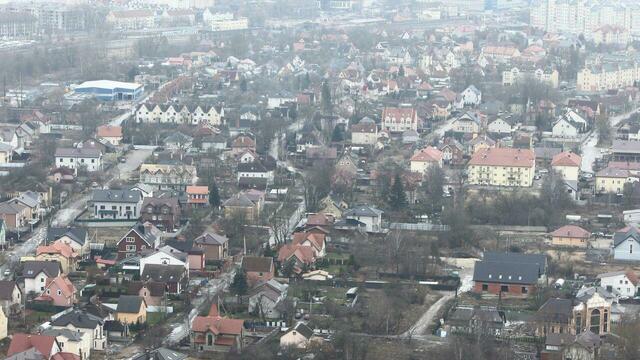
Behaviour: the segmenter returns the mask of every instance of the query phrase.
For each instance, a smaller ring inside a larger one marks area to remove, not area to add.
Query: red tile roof
[[[325,238],[326,238],[325,234],[314,233],[302,232],[294,232],[293,235],[293,239],[292,244],[297,245],[302,244],[305,240],[309,240],[309,242],[313,245],[315,249],[319,251],[324,248],[325,242]]]
[[[468,165],[491,166],[527,167],[533,167],[535,162],[535,155],[532,149],[495,148],[483,148],[474,153]]]
[[[551,165],[554,166],[572,166],[579,167],[581,164],[581,157],[578,155],[571,152],[562,152],[555,155],[552,160]]]
[[[590,233],[586,230],[578,226],[572,225],[565,225],[554,231],[550,234],[554,237],[582,238],[590,238]]]
[[[426,162],[440,162],[443,155],[441,151],[434,147],[430,146],[416,152],[411,158],[411,161]]]
[[[34,348],[44,355],[45,359],[49,359],[53,348],[56,342],[56,338],[54,336],[36,335],[30,334],[18,333],[13,335],[7,354],[9,356]]]
[[[413,108],[384,108],[382,115],[383,122],[387,122],[387,120],[393,122],[399,122],[403,119],[409,118],[412,119],[412,122],[417,121],[417,111]]]
[[[289,260],[291,257],[295,257],[302,262],[306,264],[313,264],[315,261],[315,250],[310,246],[302,245],[286,244],[279,249],[278,260],[282,262]]]
[[[49,254],[59,254],[67,258],[71,258],[77,255],[70,246],[65,243],[60,241],[57,241],[47,246],[39,246],[37,249],[37,256],[44,253]]]
[[[197,316],[194,320],[192,326],[192,331],[202,333],[210,331],[217,335],[221,334],[226,335],[241,335],[244,322],[245,321],[237,319],[231,319],[219,316],[217,313],[217,306],[212,305],[209,316]],[[215,312],[213,310],[215,306]]]
[[[103,126],[99,126],[96,131],[97,138],[98,137],[123,137],[122,126],[104,125]]]

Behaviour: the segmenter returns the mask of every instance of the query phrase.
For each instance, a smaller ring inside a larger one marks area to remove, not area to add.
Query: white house
[[[578,137],[579,133],[579,127],[575,124],[571,122],[565,117],[561,117],[561,118],[557,120],[554,124],[552,128],[552,136],[559,138],[574,138]]]
[[[147,103],[141,105],[136,109],[135,114],[136,122],[141,123],[178,124],[193,125],[206,124],[216,126],[223,124],[224,110],[223,106],[207,106],[199,105],[195,106],[177,105],[163,105]]]
[[[161,249],[152,253],[151,254],[140,259],[140,274],[142,275],[145,266],[149,264],[160,265],[179,265],[184,267],[188,274],[189,267],[187,262],[185,260],[187,259],[180,259],[180,253],[170,253],[169,251]]]
[[[418,121],[417,111],[411,107],[402,107],[398,108],[384,107],[382,115],[382,129],[392,132],[403,132],[409,130],[417,131],[418,125]]]
[[[91,202],[90,201],[94,218],[107,219],[134,220],[140,216],[140,210],[143,200],[141,193],[137,191],[127,190],[107,190],[97,189],[93,191]]]
[[[53,329],[66,329],[78,333],[82,333],[86,335],[88,339],[90,349],[95,350],[102,351],[106,350],[107,341],[107,337],[104,331],[104,319],[79,309],[70,308],[62,313],[53,316],[50,324]],[[82,359],[89,359],[89,356],[83,356]]]
[[[366,232],[372,232],[376,233],[382,231],[382,217],[383,211],[367,205],[357,207],[346,210],[343,214],[343,218],[349,220],[356,221],[362,224]]]
[[[442,167],[443,161],[443,153],[435,147],[430,146],[416,151],[410,160],[410,168],[412,172],[423,174],[432,166],[438,166]]]
[[[488,123],[487,129],[489,133],[500,134],[509,134],[513,132],[513,126],[506,120],[500,117],[499,117]]]
[[[77,355],[81,359],[89,359],[91,352],[91,341],[88,334],[81,332],[76,332],[65,328],[61,329],[49,328],[42,331],[40,335],[55,337],[59,345],[62,352],[69,353]]]
[[[47,283],[47,279],[52,279],[61,274],[61,268],[59,262],[45,261],[25,261],[23,264],[23,271],[22,276],[24,280],[24,293],[27,294],[32,293],[39,294],[44,291]]]
[[[351,126],[351,140],[352,144],[357,145],[374,145],[377,143],[379,134],[378,133],[377,125],[371,120],[365,122],[366,118],[357,123]]]
[[[452,125],[452,129],[454,132],[474,134],[480,132],[480,120],[479,116],[475,113],[470,112],[466,112],[453,121]]]
[[[637,227],[629,226],[614,233],[614,239],[613,256],[615,260],[632,261],[640,261],[640,233]]]
[[[102,160],[102,154],[100,150],[96,148],[57,148],[55,154],[55,164],[58,168],[63,167],[75,169],[85,168],[87,171],[92,172],[101,171],[103,167]]]
[[[280,338],[280,348],[289,348],[304,349],[309,345],[312,340],[317,339],[314,335],[313,330],[303,323],[301,322],[295,325],[295,327],[285,334]]]
[[[604,288],[612,294],[622,297],[634,297],[638,290],[639,280],[635,273],[631,271],[616,271],[598,275],[598,279],[600,279],[600,286]]]
[[[468,86],[459,96],[459,100],[457,106],[458,108],[462,108],[466,106],[477,106],[481,104],[482,98],[482,92],[473,85]]]
[[[286,299],[288,286],[287,284],[282,284],[272,278],[271,280],[259,284],[250,290],[249,295],[249,312],[264,316],[265,318],[276,319],[280,318],[281,313],[278,309],[278,305],[282,303]]]

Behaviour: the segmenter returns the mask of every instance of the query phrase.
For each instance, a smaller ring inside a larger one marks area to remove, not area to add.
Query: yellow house
[[[0,340],[1,340],[5,339],[8,335],[8,320],[1,306],[0,308]]]
[[[608,166],[607,168],[603,169],[596,173],[596,192],[601,193],[622,193],[624,186],[628,179],[631,175],[630,171],[626,169],[621,169]]]
[[[147,305],[143,298],[139,296],[129,295],[121,295],[118,301],[116,312],[116,320],[122,323],[131,324],[139,323],[141,324],[146,322],[147,312]]]
[[[578,181],[580,166],[582,161],[580,156],[571,152],[561,152],[553,157],[551,164],[553,170],[557,172],[562,176],[564,180],[573,181]]]
[[[578,226],[572,225],[565,225],[556,230],[551,233],[552,239],[552,245],[562,247],[573,247],[586,248],[588,245],[588,241],[590,237],[590,233],[586,230]]]
[[[535,155],[532,149],[495,148],[486,148],[475,152],[468,164],[468,184],[475,185],[506,186],[515,187],[530,187],[533,183],[533,179],[535,171]]]
[[[69,245],[62,242],[54,242],[53,244],[46,246],[39,246],[36,251],[36,260],[41,261],[56,261],[60,263],[63,274],[68,274],[76,270],[76,261],[78,256]]]

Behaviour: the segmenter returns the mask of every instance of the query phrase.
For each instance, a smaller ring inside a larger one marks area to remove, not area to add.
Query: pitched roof
[[[380,216],[383,212],[383,211],[368,205],[364,205],[353,208],[351,208],[347,210],[343,213],[343,217],[354,216],[360,216],[375,217]]]
[[[483,259],[488,261],[509,262],[525,263],[530,264],[535,264],[538,268],[539,274],[545,273],[547,265],[547,258],[545,254],[531,254],[508,252],[485,252]]]
[[[62,291],[63,296],[67,298],[71,298],[76,292],[75,286],[71,282],[66,275],[62,274],[57,276],[54,278],[48,278],[46,282],[46,288],[50,288],[55,285],[55,287]],[[42,295],[45,296],[47,295]]]
[[[244,322],[243,320],[220,317],[216,304],[212,304],[210,312],[207,316],[198,316],[193,320],[192,329],[195,332],[205,332],[210,331],[217,335],[238,335],[242,334]]]
[[[630,270],[623,270],[619,271],[609,272],[606,273],[600,274],[596,277],[599,279],[616,276],[623,275],[625,275],[633,285],[638,285],[640,281],[639,277],[636,275],[634,271]]]
[[[228,199],[223,203],[223,207],[254,207],[255,203],[248,198],[244,193],[237,193],[237,194]]]
[[[14,290],[17,286],[16,281],[0,280],[0,300],[12,300],[12,295]]]
[[[537,320],[541,321],[550,322],[568,323],[572,315],[573,301],[569,299],[549,298],[538,310],[536,316]]]
[[[484,148],[475,152],[468,164],[470,165],[483,166],[499,166],[522,167],[530,167],[534,166],[535,160],[535,155],[533,151],[529,149],[497,148]]]
[[[77,255],[70,246],[62,242],[57,241],[47,246],[38,246],[36,251],[36,255],[47,254],[57,254],[61,255],[66,258],[76,257]]]
[[[295,331],[299,333],[307,339],[310,339],[313,335],[314,334],[312,329],[310,328],[305,324],[299,321],[291,331]]]
[[[186,193],[189,194],[194,194],[207,195],[209,194],[209,190],[207,186],[187,186],[186,189]]]
[[[64,327],[70,324],[77,328],[91,329],[95,329],[98,325],[103,323],[102,319],[94,315],[88,313],[82,310],[75,309],[58,317],[51,322],[51,326],[59,326]]]
[[[263,273],[271,272],[273,268],[273,258],[269,257],[245,256],[244,255],[241,266],[244,271],[251,272],[265,272]]]
[[[278,259],[280,262],[284,262],[294,257],[303,263],[308,264],[313,264],[315,261],[315,251],[312,246],[295,244],[284,244],[279,250],[278,255]]]
[[[481,282],[493,282],[519,284],[533,284],[537,282],[538,276],[538,266],[535,264],[525,264],[514,262],[505,262],[489,261],[483,260],[475,263],[474,270],[473,280]]]
[[[66,236],[70,238],[80,245],[84,245],[87,235],[87,231],[85,228],[75,227],[63,227],[59,228],[53,227],[47,228],[47,242],[54,242],[62,237]]]
[[[401,119],[409,118],[413,120],[417,119],[417,111],[413,108],[405,108],[385,107],[383,111],[382,116],[383,121],[387,122],[387,119],[392,122],[399,122],[403,120]]]
[[[411,161],[422,162],[440,162],[442,159],[442,152],[436,148],[431,146],[422,149],[418,151],[411,157]]]
[[[551,163],[552,166],[570,166],[579,167],[581,164],[581,157],[578,155],[568,151],[566,152],[562,152],[554,156]]]
[[[582,238],[590,238],[590,233],[586,230],[578,226],[572,225],[565,225],[552,232],[551,235],[554,237]]]
[[[121,137],[123,136],[122,127],[120,126],[108,125],[102,125],[104,126],[99,126],[96,130],[96,136],[99,137]]]
[[[188,358],[188,356],[174,350],[165,348],[160,346],[160,348],[136,355],[130,360],[184,360]]]
[[[141,275],[141,280],[152,280],[156,282],[175,282],[179,281],[184,277],[186,270],[184,266],[180,265],[147,264],[144,267],[143,273]]]
[[[60,263],[56,261],[25,261],[23,264],[22,276],[26,278],[35,278],[39,273],[43,272],[49,277],[55,277],[59,275],[61,271]]]
[[[143,297],[132,295],[120,295],[117,305],[116,311],[120,313],[138,313],[144,301]]]
[[[223,245],[228,242],[228,238],[225,236],[220,234],[214,233],[206,232],[195,239],[194,238],[194,243],[198,244],[215,245]]]
[[[45,360],[51,358],[51,352],[56,342],[56,338],[52,336],[18,333],[13,335],[7,354],[9,356],[34,348],[39,352],[45,356]]]
[[[150,281],[146,282],[140,281],[133,281],[128,284],[127,295],[138,295],[140,290],[143,288],[149,290],[150,295],[154,297],[159,297],[165,294],[166,287],[165,283],[159,282]]]
[[[326,237],[326,235],[324,234],[305,232],[294,232],[292,238],[292,243],[295,245],[301,244],[307,240],[312,244],[315,249],[320,250],[324,248]]]
[[[631,238],[640,243],[640,232],[637,227],[631,226],[626,227],[619,230],[614,233],[614,248],[620,244],[625,241],[629,238]]]
[[[142,196],[139,191],[131,190],[109,190],[95,189],[92,193],[92,197],[91,201],[96,202],[136,203],[142,200]]]

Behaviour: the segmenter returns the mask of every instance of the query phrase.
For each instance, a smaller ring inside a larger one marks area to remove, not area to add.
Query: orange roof
[[[572,166],[579,167],[581,164],[581,157],[578,155],[571,152],[562,152],[555,155],[552,160],[551,165],[554,166]]]
[[[497,148],[484,148],[475,152],[468,164],[470,165],[491,166],[529,167],[533,167],[535,162],[535,155],[532,149]]]
[[[256,146],[256,144],[254,140],[248,136],[244,135],[241,135],[234,139],[231,145],[232,149],[233,148],[241,147],[240,148],[246,147],[250,147],[252,148]]]
[[[315,262],[315,250],[311,246],[303,245],[286,244],[279,249],[278,257],[279,261],[283,262],[288,260],[292,257],[295,257],[302,262],[306,264],[311,264]]]
[[[104,126],[100,126],[96,129],[96,133],[97,137],[122,137],[123,135],[122,126],[102,125]]]
[[[65,243],[58,240],[50,245],[46,246],[38,246],[36,255],[45,254],[59,254],[67,258],[71,258],[77,255],[70,246]]]
[[[382,117],[384,122],[388,117],[392,121],[396,122],[400,122],[404,118],[411,118],[414,122],[417,118],[417,111],[413,108],[390,108],[386,107],[383,111]]]
[[[51,352],[55,343],[56,339],[54,336],[37,335],[18,333],[13,335],[7,354],[7,356],[11,356],[17,353],[23,352],[32,348],[34,348],[43,355],[45,359],[49,359],[51,356]]]
[[[244,322],[245,321],[237,319],[231,319],[219,316],[217,313],[217,306],[213,312],[212,310],[208,316],[198,316],[193,320],[192,329],[195,332],[205,332],[210,331],[217,335],[221,334],[226,335],[241,335]],[[213,305],[211,309],[214,309]]]
[[[590,238],[590,233],[586,230],[578,226],[572,225],[565,225],[554,231],[550,234],[554,237],[582,238]]]
[[[48,278],[46,282],[46,288],[53,288],[60,289],[65,297],[71,297],[76,291],[75,286],[71,282],[66,275],[60,275],[54,278]]]
[[[204,195],[208,195],[209,193],[208,187],[206,186],[187,186],[186,189],[187,194],[193,194]]]
[[[434,147],[430,146],[416,152],[411,158],[411,161],[424,162],[440,162],[443,155],[441,151]]]
[[[309,242],[313,245],[315,249],[319,251],[324,248],[325,241],[326,235],[318,233],[298,232],[294,232],[293,235],[293,239],[292,244],[297,245],[302,244],[305,240],[309,240]]]

